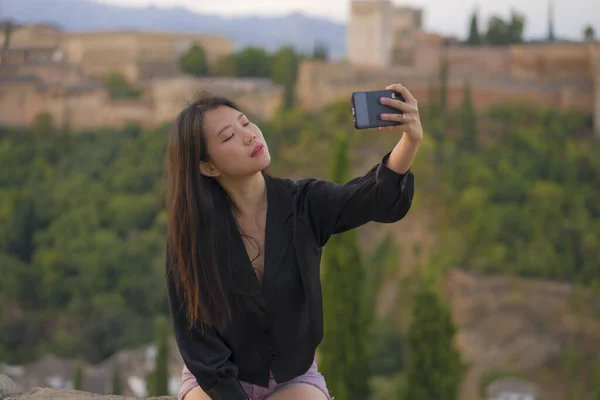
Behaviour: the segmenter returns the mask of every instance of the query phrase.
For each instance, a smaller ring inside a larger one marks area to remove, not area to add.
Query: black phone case
[[[399,109],[381,104],[380,99],[382,97],[392,98],[403,101],[406,101],[401,94],[392,90],[381,90],[377,91],[369,91],[361,92],[366,94],[366,99],[368,110],[368,118],[369,122],[368,126],[357,127],[355,115],[354,118],[354,124],[356,129],[364,129],[400,125],[399,122],[384,120],[380,119],[380,114],[385,113],[389,114],[394,113],[402,114],[403,112]],[[356,109],[354,102],[354,95],[356,92],[352,94],[352,105],[353,109]]]

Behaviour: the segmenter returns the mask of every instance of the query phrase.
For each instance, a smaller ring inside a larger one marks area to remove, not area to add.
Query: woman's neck
[[[219,182],[229,196],[235,206],[238,216],[243,219],[247,217],[255,216],[259,211],[265,207],[266,203],[266,184],[265,179],[262,173],[258,173],[246,178],[234,180],[228,179],[221,179]]]

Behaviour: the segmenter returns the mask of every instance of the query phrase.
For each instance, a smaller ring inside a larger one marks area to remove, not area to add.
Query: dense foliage
[[[60,356],[80,356],[91,362],[102,360],[120,349],[152,342],[154,317],[167,314],[163,279],[166,218],[163,210],[165,149],[168,126],[145,132],[133,125],[119,131],[98,129],[94,132],[58,132],[48,115],[41,115],[26,131],[0,130],[0,355],[8,363],[29,362],[49,350]],[[434,212],[440,241],[428,262],[441,272],[452,266],[487,273],[501,273],[593,284],[600,276],[600,145],[590,137],[590,118],[572,113],[515,105],[493,109],[490,113],[476,117],[467,98],[461,111],[450,110],[437,115],[434,108],[421,107],[427,138],[413,167],[418,192],[412,212]],[[385,133],[353,130],[346,102],[310,115],[293,108],[278,113],[270,121],[260,121],[274,158],[270,171],[278,176],[324,176],[333,154],[335,137],[347,135],[352,174],[361,173],[393,146],[399,137]],[[403,367],[403,339],[392,326],[372,319],[371,343],[367,351],[374,357],[385,353],[391,357],[370,360],[372,372],[390,377]],[[373,310],[373,297],[382,274],[372,274],[372,262],[365,257],[365,310]]]
[[[326,378],[329,390],[340,400],[365,399],[369,397],[369,363],[365,362],[368,354],[367,346],[368,328],[365,311],[371,314],[372,310],[365,310],[363,304],[365,297],[365,271],[362,261],[356,229],[332,236],[324,249],[322,266],[324,321],[324,337],[319,350],[321,356],[320,363],[320,370]],[[351,180],[347,147],[348,141],[346,136],[340,136],[336,142],[329,179],[337,183],[343,183]]]
[[[459,400],[459,389],[464,368],[460,355],[455,347],[453,342],[456,331],[451,315],[439,295],[429,284],[421,284],[415,296],[412,309],[413,320],[407,335],[407,343],[408,351],[405,378],[405,384],[401,387],[400,394],[401,399],[427,400],[431,399],[448,400]]]

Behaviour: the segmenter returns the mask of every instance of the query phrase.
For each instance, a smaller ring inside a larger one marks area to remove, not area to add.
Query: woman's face
[[[261,130],[242,113],[228,106],[221,106],[206,112],[203,127],[210,162],[201,164],[201,171],[204,175],[239,178],[253,175],[266,168],[270,164],[271,158]]]

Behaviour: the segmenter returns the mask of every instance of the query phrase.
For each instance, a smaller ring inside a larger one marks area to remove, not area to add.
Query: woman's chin
[[[259,165],[259,170],[262,170],[266,168],[270,165],[271,161],[271,158],[269,154],[267,153],[266,153],[262,155],[256,160]]]

